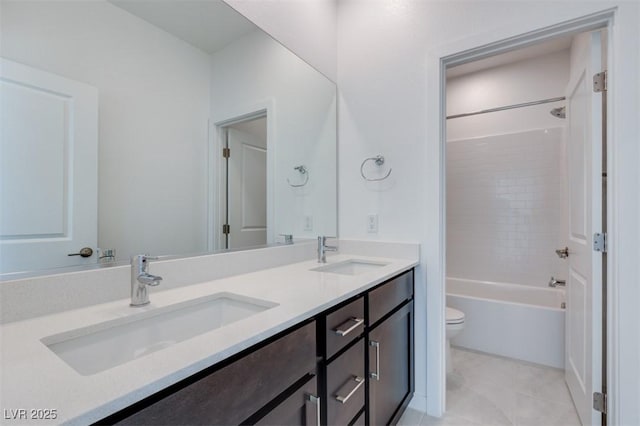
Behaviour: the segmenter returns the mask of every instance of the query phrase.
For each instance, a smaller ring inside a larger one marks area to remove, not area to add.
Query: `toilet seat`
[[[464,323],[465,319],[465,314],[462,312],[456,309],[448,307],[446,307],[446,324],[451,325],[456,324],[460,324]]]

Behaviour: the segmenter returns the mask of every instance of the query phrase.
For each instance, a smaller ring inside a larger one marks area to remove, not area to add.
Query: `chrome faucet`
[[[149,261],[158,259],[157,257],[153,257],[146,255],[136,255],[131,257],[131,301],[130,306],[135,307],[143,306],[150,303],[149,299],[147,286],[158,286],[162,280],[162,277],[149,274],[148,269]]]
[[[327,246],[326,243],[326,239],[329,237],[323,236],[318,236],[318,263],[326,263],[326,251],[337,251],[339,247],[335,246]]]
[[[557,279],[552,276],[548,284],[549,286],[555,288],[559,286],[564,287],[566,286],[566,280],[563,280]]]
[[[293,244],[293,235],[291,234],[280,234],[280,236],[284,237],[284,244],[289,245]]]

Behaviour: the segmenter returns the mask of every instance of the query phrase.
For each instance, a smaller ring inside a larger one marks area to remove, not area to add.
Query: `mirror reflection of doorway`
[[[222,234],[222,247],[229,249],[234,249],[262,245],[266,244],[267,214],[267,197],[266,193],[267,171],[267,116],[261,116],[229,125],[224,128],[224,149],[223,154],[225,159],[224,190],[225,215]]]

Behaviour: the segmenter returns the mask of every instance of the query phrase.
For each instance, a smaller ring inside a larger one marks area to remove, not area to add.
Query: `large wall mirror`
[[[132,254],[189,255],[278,243],[281,233],[310,239],[318,235],[337,235],[336,159],[336,85],[220,0],[179,0],[41,1],[1,0],[0,5],[1,106],[0,187],[0,248],[1,274],[128,260]]]

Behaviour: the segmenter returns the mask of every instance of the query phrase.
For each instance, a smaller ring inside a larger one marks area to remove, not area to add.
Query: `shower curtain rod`
[[[529,102],[511,105],[499,107],[488,109],[467,113],[458,114],[452,115],[447,116],[446,119],[458,118],[488,113],[506,110],[524,107],[542,104],[560,101],[567,99],[563,96],[562,97],[558,97]]]

